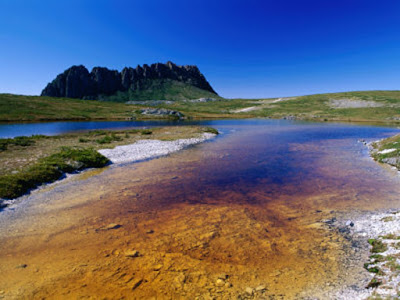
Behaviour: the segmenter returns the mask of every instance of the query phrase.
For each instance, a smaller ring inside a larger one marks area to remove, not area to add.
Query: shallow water
[[[227,299],[242,293],[246,286],[267,285],[269,296],[295,298],[309,287],[335,281],[340,268],[338,258],[344,253],[342,247],[347,241],[321,227],[319,221],[341,212],[356,210],[370,210],[400,207],[400,187],[397,172],[385,168],[370,159],[366,147],[358,139],[374,140],[398,133],[397,129],[391,128],[269,120],[230,120],[202,122],[220,129],[222,134],[214,140],[162,158],[136,164],[113,166],[94,176],[79,177],[25,198],[13,209],[0,213],[0,272],[9,276],[8,280],[0,279],[0,289],[9,290],[12,297],[31,295],[55,297],[54,288],[59,293],[76,297],[91,295],[108,295],[112,298],[123,297],[189,297],[219,294],[215,282],[218,273],[227,273],[233,286],[222,290]],[[127,261],[122,252],[133,247],[144,253],[140,258]],[[118,230],[102,231],[101,227],[111,223],[123,225]],[[33,267],[22,272],[14,266],[23,262]],[[133,291],[131,284],[137,278],[145,280]],[[30,276],[36,267],[36,281]],[[155,230],[153,234],[146,234],[147,229]]]

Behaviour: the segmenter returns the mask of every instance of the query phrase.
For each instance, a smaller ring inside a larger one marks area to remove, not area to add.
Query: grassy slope
[[[298,97],[296,99],[281,102],[274,104],[269,108],[256,112],[256,115],[277,117],[285,115],[290,115],[299,116],[304,118],[317,119],[338,120],[361,121],[382,121],[387,120],[400,114],[400,106],[396,107],[392,107],[392,105],[400,105],[400,91],[364,91],[360,92],[351,92],[341,93],[321,94]],[[385,105],[381,107],[355,108],[343,108],[339,109],[330,107],[329,103],[330,99],[347,99],[373,101]]]
[[[104,96],[100,98],[103,100],[118,102],[136,101],[149,100],[183,100],[187,99],[210,98],[221,98],[215,94],[184,83],[172,80],[152,80],[145,83],[145,90],[135,91],[119,92],[115,95],[111,96]]]
[[[219,99],[223,101],[199,103],[184,102],[179,100],[169,105],[164,104],[159,106],[183,112],[186,116],[196,118],[233,118],[262,117],[281,118],[287,116],[292,116],[303,119],[313,120],[362,121],[399,123],[400,111],[400,91],[365,91],[363,92],[354,92],[323,94],[296,97],[290,100],[272,103],[273,99]],[[128,105],[121,103],[43,97],[21,96],[5,94],[0,94],[0,121],[22,121],[84,119],[125,119],[132,116],[139,106]],[[381,107],[349,108],[333,108],[329,105],[330,99],[346,99],[374,101],[384,106]],[[259,109],[240,113],[234,113],[241,108],[255,107]],[[148,98],[167,98],[160,95]]]
[[[293,116],[301,119],[314,120],[366,121],[379,122],[397,122],[396,118],[400,117],[400,91],[367,91],[363,92],[354,92],[323,94],[295,97],[289,100],[273,103],[273,99],[256,99],[250,100],[241,99],[229,100],[220,102],[196,103],[187,103],[179,102],[163,107],[179,110],[188,115],[196,117],[205,117],[217,114],[233,117],[263,117],[280,118],[288,116]],[[329,104],[330,99],[340,99],[359,100],[374,101],[384,106],[381,107],[349,108],[332,108]],[[234,113],[234,111],[248,107],[255,107],[259,109],[240,113]]]
[[[0,121],[29,121],[52,120],[71,120],[100,119],[124,119],[131,116],[135,108],[131,105],[127,105],[119,103],[114,103],[95,101],[60,98],[15,95],[9,94],[0,94]]]

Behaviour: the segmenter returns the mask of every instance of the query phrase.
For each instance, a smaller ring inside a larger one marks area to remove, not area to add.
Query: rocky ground
[[[331,99],[329,102],[330,107],[339,109],[346,108],[359,108],[376,107],[380,107],[384,105],[375,101],[371,101],[352,99]]]
[[[122,163],[139,161],[162,156],[174,152],[184,149],[186,147],[203,142],[216,136],[215,134],[209,133],[204,133],[197,138],[181,139],[171,141],[149,140],[140,140],[133,144],[128,145],[118,146],[112,149],[103,149],[98,151],[103,155],[107,157],[111,162],[116,163]]]
[[[323,221],[332,229],[341,232],[351,243],[351,247],[347,253],[347,258],[344,265],[344,274],[340,277],[344,280],[343,285],[322,294],[328,299],[398,299],[400,288],[400,245],[399,241],[400,237],[400,211],[396,210],[382,212],[354,212],[350,215],[348,214],[340,219],[335,218]],[[354,268],[360,269],[360,265],[366,270],[360,273],[354,272]],[[356,276],[357,280],[353,283],[354,279],[348,276]]]
[[[339,283],[342,279],[343,283],[330,291],[321,292],[322,298],[317,297],[311,299],[322,299],[326,298],[333,299],[398,299],[400,296],[400,211],[395,209],[383,211],[369,212],[354,211],[350,213],[330,219],[321,221],[327,225],[329,229],[339,232],[350,242],[351,246],[346,253],[347,258],[343,262],[343,271],[346,276],[340,276]],[[397,148],[391,148],[386,146],[396,147],[397,143],[392,140],[398,140],[397,136],[371,143],[362,142],[368,147],[372,157],[376,160],[389,165],[393,168],[398,167]],[[349,280],[348,274],[357,277],[356,284],[351,283],[354,280]],[[362,264],[365,270],[363,273],[354,272],[355,269],[359,269]],[[380,159],[382,155],[387,155],[393,153],[394,157]]]

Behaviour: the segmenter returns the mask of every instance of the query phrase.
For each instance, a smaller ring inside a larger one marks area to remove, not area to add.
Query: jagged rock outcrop
[[[48,84],[41,94],[42,96],[61,97],[88,99],[96,99],[101,95],[113,95],[119,91],[136,90],[140,90],[145,89],[149,81],[154,80],[166,79],[179,81],[216,94],[211,86],[196,66],[179,66],[171,62],[165,64],[159,63],[148,65],[138,66],[135,68],[126,67],[120,72],[116,70],[112,70],[102,67],[94,67],[90,73],[84,66],[73,66],[57,76],[52,82]]]

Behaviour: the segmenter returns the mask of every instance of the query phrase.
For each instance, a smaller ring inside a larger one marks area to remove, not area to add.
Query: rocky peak
[[[144,64],[143,67],[138,65],[135,69],[126,66],[120,73],[116,70],[110,70],[104,67],[94,67],[90,73],[83,65],[73,66],[61,73],[50,83],[46,87],[42,92],[41,96],[64,97],[87,99],[95,99],[102,95],[112,95],[119,91],[136,90],[140,90],[145,85],[146,81],[158,79],[162,80],[165,79],[181,81],[199,88],[216,94],[211,86],[196,66],[179,66],[169,61],[165,64],[157,63],[150,65]]]

